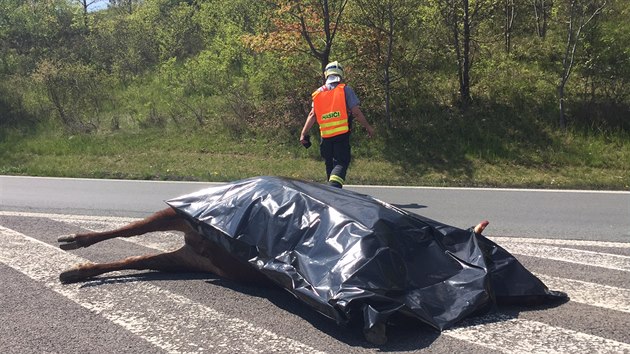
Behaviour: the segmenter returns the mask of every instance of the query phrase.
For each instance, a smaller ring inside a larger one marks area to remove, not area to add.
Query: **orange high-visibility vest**
[[[329,138],[349,132],[348,114],[347,109],[344,90],[345,84],[338,84],[333,90],[317,91],[312,94],[314,106],[313,105],[322,138]]]

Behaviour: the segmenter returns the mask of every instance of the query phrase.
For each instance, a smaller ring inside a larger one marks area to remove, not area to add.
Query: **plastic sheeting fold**
[[[566,294],[550,290],[505,250],[483,236],[408,212],[369,196],[314,183],[279,177],[256,177],[206,189],[167,201],[169,205],[186,217],[202,234],[223,247],[239,259],[250,264],[269,278],[318,311],[342,324],[358,316],[363,318],[366,329],[385,323],[396,312],[417,318],[437,330],[445,329],[469,315],[487,309],[497,302],[506,301],[525,304],[566,299]]]

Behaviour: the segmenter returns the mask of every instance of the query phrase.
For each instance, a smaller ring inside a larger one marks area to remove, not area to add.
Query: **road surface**
[[[418,324],[390,328],[388,345],[378,348],[364,341],[359,329],[339,327],[281,290],[256,288],[223,280],[208,274],[164,274],[152,272],[126,272],[80,284],[62,285],[57,280],[58,273],[76,263],[110,261],[129,256],[173,249],[181,244],[181,234],[157,233],[126,240],[113,240],[85,249],[68,252],[57,249],[55,240],[58,236],[83,230],[101,230],[115,227],[165,207],[164,200],[211,185],[205,183],[141,182],[12,177],[0,176],[0,299],[0,353],[83,353],[191,352],[198,353],[272,352],[293,353],[326,352],[330,353],[415,352],[527,353],[548,351],[565,353],[586,352],[630,353],[630,192],[541,191],[466,189],[396,188],[353,186],[348,187],[412,211],[456,226],[467,227],[487,218],[492,222],[485,234],[507,249],[551,288],[567,292],[572,298],[568,303],[548,308],[502,307],[490,313],[473,318],[439,334]]]

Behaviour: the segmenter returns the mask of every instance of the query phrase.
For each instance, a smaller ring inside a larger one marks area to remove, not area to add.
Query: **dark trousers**
[[[341,188],[345,181],[347,170],[351,160],[350,133],[344,134],[329,138],[322,139],[320,146],[320,155],[325,159],[326,173],[329,184]]]

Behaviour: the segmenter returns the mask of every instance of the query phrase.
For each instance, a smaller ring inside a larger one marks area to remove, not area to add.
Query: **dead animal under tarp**
[[[155,231],[181,230],[185,235],[185,245],[176,251],[154,255],[134,257],[111,263],[77,265],[60,275],[61,282],[77,282],[108,272],[127,269],[210,272],[222,277],[251,284],[276,283],[322,314],[342,324],[362,318],[366,340],[378,344],[386,343],[386,323],[395,314],[409,315],[438,330],[443,330],[465,318],[503,302],[525,305],[566,301],[566,294],[550,290],[508,252],[480,234],[487,222],[466,230],[454,227],[408,212],[369,196],[314,183],[280,177],[256,177],[205,189],[167,201],[169,207],[146,218],[112,231],[86,233],[59,237],[60,247],[65,250],[89,246],[114,237],[128,237]]]

